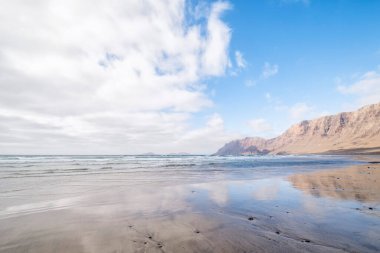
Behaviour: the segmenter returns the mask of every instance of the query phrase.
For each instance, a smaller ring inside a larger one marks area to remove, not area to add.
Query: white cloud
[[[302,120],[306,118],[313,110],[313,107],[311,107],[305,103],[296,103],[296,104],[290,107],[289,109],[290,117],[295,120]]]
[[[260,118],[256,119],[253,119],[249,121],[248,122],[249,127],[251,128],[254,135],[265,135],[272,132],[273,130],[273,128],[271,124],[264,119]]]
[[[265,95],[266,100],[269,102],[273,101],[272,100],[272,96],[268,91]]]
[[[266,61],[263,67],[262,72],[260,76],[257,80],[253,80],[249,79],[245,81],[245,86],[250,87],[254,86],[259,82],[263,80],[267,79],[277,74],[279,70],[279,66],[276,64],[271,64],[267,62]]]
[[[228,48],[231,36],[230,29],[220,18],[223,12],[231,8],[230,4],[227,2],[215,2],[212,7],[208,18],[207,29],[208,34],[206,39],[203,40],[204,44],[204,48],[200,48],[202,55],[202,62],[201,69],[203,72],[203,74],[210,75],[219,75],[224,74],[225,70],[229,63],[228,52]]]
[[[245,68],[246,66],[246,61],[243,56],[241,52],[239,51],[235,51],[235,59],[236,63],[239,68]]]
[[[244,84],[245,84],[246,87],[251,87],[256,85],[256,81],[249,79],[247,80],[246,80]]]
[[[341,85],[341,81],[339,84],[337,90],[343,94],[348,94],[353,95],[357,98],[359,105],[364,105],[374,103],[380,103],[380,70],[377,71],[370,71],[360,76],[358,80],[351,85]]]
[[[268,79],[268,78],[277,74],[279,70],[279,66],[276,64],[271,64],[267,62],[265,62],[262,72],[261,77],[263,79]]]
[[[194,130],[187,126],[192,113],[214,104],[207,95],[205,87],[200,81],[207,77],[223,75],[228,65],[228,51],[231,34],[230,29],[221,19],[222,13],[231,7],[227,2],[216,2],[205,8],[198,8],[195,16],[187,12],[189,2],[182,0],[112,1],[100,0],[95,2],[87,0],[79,1],[72,0],[64,1],[53,0],[33,2],[19,0],[3,3],[0,9],[0,74],[0,153],[83,153],[137,153],[149,151],[160,152],[178,152],[178,137],[190,135]],[[200,141],[192,139],[193,146],[187,146],[187,151],[196,152]],[[222,129],[215,122],[200,129],[205,131],[214,128]],[[218,135],[209,142],[225,142]],[[215,151],[210,147],[209,153]]]
[[[208,119],[204,127],[198,129],[194,129],[178,137],[176,141],[179,146],[187,150],[196,148],[197,153],[205,153],[210,152],[207,150],[211,150],[214,152],[219,148],[225,143],[233,139],[237,139],[242,137],[242,136],[226,132],[224,128],[224,122],[222,118],[219,114],[212,114]]]

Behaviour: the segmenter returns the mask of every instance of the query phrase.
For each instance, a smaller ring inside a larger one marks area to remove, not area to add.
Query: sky
[[[222,1],[190,0],[66,0],[16,0],[0,2],[0,154],[136,154],[151,152],[163,154],[181,152],[197,154],[211,154],[228,141],[249,136],[274,137],[301,120],[357,109],[367,104],[380,102],[380,1],[371,0],[361,1],[338,0],[334,1],[300,0]]]

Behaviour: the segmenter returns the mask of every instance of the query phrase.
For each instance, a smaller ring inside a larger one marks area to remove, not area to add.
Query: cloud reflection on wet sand
[[[285,178],[280,177],[252,180],[231,180],[227,177],[218,181],[202,183],[188,183],[169,185],[162,182],[143,185],[120,185],[116,187],[102,187],[93,192],[89,188],[86,194],[76,197],[72,203],[64,198],[31,204],[29,210],[26,204],[8,207],[0,212],[0,252],[100,252],[277,252],[281,252],[285,249],[289,252],[340,252],[344,251],[375,252],[379,250],[380,221],[378,207],[380,202],[378,181],[380,165],[359,165],[343,169],[333,169],[293,175]]]

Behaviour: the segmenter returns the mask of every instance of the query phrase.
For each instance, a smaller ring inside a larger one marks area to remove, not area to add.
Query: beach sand
[[[168,183],[163,180],[148,184],[134,183],[109,183],[110,186],[86,187],[94,182],[83,180],[79,188],[73,186],[71,192],[68,185],[51,191],[36,192],[31,196],[19,196],[17,192],[2,194],[0,214],[0,253],[34,252],[39,253],[54,252],[252,252],[380,252],[380,164],[360,164],[337,169],[327,169],[284,176],[277,176],[252,180],[218,180],[207,182]]]

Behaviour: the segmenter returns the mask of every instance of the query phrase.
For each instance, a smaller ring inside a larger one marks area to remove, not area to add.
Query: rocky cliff
[[[380,103],[361,107],[359,110],[352,112],[345,112],[334,115],[322,117],[312,120],[306,120],[292,126],[286,131],[278,137],[270,139],[266,139],[255,137],[248,137],[240,140],[236,140],[226,144],[216,152],[216,155],[239,155],[262,154],[301,154],[324,153],[351,153],[355,154],[362,153],[380,153]]]

